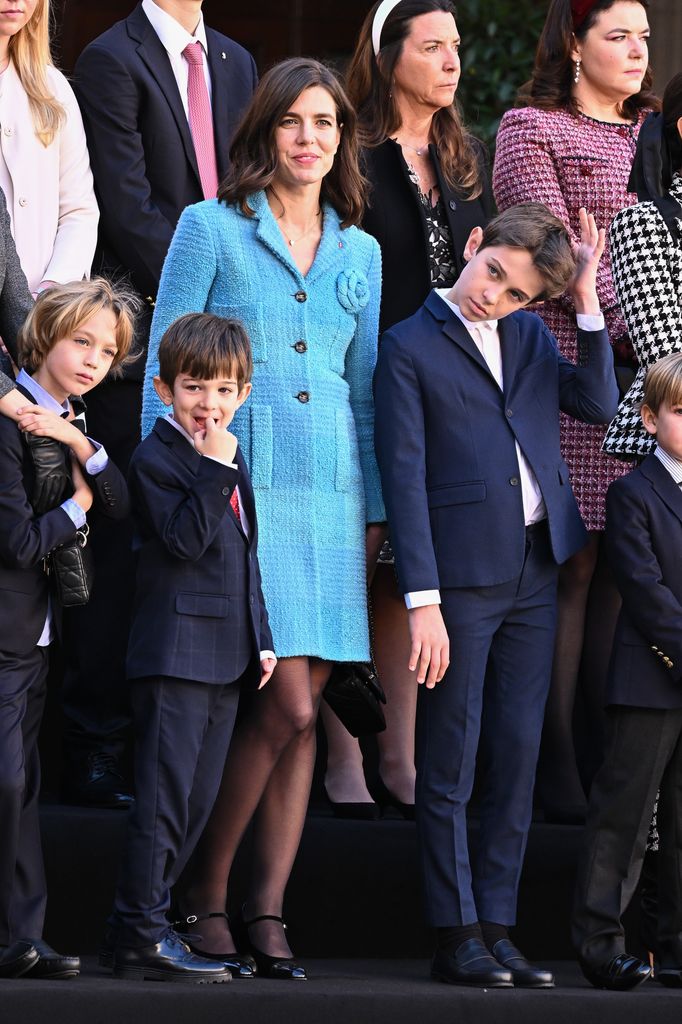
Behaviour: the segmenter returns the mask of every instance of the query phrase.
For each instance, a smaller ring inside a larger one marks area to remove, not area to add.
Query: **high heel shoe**
[[[260,921],[269,920],[281,923],[285,931],[287,927],[282,918],[275,915],[259,915],[247,921],[244,915],[244,906],[242,906],[235,926],[240,930],[244,940],[244,947],[248,947],[256,963],[259,976],[277,980],[306,980],[306,973],[304,967],[296,961],[294,957],[274,956],[267,954],[255,947],[249,936],[248,930],[250,926]]]
[[[327,803],[331,806],[334,817],[341,819],[368,820],[379,820],[381,816],[381,809],[376,802],[338,802],[331,799],[327,790],[326,785],[322,786]]]
[[[411,821],[415,820],[415,803],[405,803],[400,800],[388,789],[380,775],[377,775],[375,782],[368,787],[373,798],[383,811],[388,807],[392,807],[398,811],[405,820]]]
[[[251,956],[234,952],[218,953],[207,952],[194,944],[190,941],[191,933],[184,932],[184,940],[193,954],[205,959],[221,962],[228,968],[233,979],[237,978],[241,979],[254,978],[257,973],[257,967],[255,959]],[[174,923],[172,927],[193,925],[199,922],[220,917],[225,919],[229,926],[228,914],[224,912],[212,912],[201,915],[191,914]]]

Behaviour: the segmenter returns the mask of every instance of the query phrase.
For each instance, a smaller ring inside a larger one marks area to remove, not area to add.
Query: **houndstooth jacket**
[[[682,349],[682,244],[674,240],[657,208],[649,201],[621,210],[611,223],[610,236],[612,270],[617,294],[639,364],[636,376],[607,431],[603,446],[605,452],[622,457],[641,457],[653,450],[656,441],[644,430],[639,413],[646,371],[657,359]],[[682,204],[682,171],[674,176],[669,193]]]

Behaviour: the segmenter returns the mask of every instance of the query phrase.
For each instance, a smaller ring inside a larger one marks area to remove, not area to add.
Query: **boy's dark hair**
[[[159,346],[159,377],[171,390],[178,375],[183,373],[197,379],[210,380],[235,376],[240,390],[252,377],[253,365],[250,341],[243,324],[239,320],[221,317],[207,313],[189,313],[175,320],[164,333]]]
[[[478,251],[487,247],[500,246],[526,250],[531,257],[534,266],[546,283],[540,296],[533,296],[535,300],[557,297],[565,291],[575,271],[576,266],[569,234],[563,222],[541,203],[526,203],[511,207],[491,220],[483,230],[483,235]]]
[[[642,404],[648,406],[656,415],[663,404],[670,406],[682,404],[682,352],[676,352],[662,358],[657,361],[651,366],[646,374]]]
[[[18,335],[19,364],[31,373],[39,368],[52,348],[61,340],[70,336],[100,311],[107,309],[114,315],[117,352],[112,362],[110,376],[118,376],[125,366],[137,357],[131,354],[135,316],[140,303],[131,291],[102,277],[56,285],[44,290],[38,297]]]

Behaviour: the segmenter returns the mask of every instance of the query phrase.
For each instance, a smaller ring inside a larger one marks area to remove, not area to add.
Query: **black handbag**
[[[76,537],[52,550],[46,558],[46,569],[51,581],[54,599],[64,608],[87,604],[91,595],[94,574],[90,549],[87,545],[88,526],[86,525],[77,531]]]
[[[323,694],[326,701],[350,734],[355,737],[374,734],[386,730],[386,723],[382,705],[386,703],[386,697],[372,665],[359,662],[337,663],[333,668]]]

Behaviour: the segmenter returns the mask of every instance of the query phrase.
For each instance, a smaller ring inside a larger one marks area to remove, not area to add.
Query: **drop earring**
[[[574,83],[578,84],[580,80],[581,70],[581,60],[579,57],[575,62],[575,66]]]

